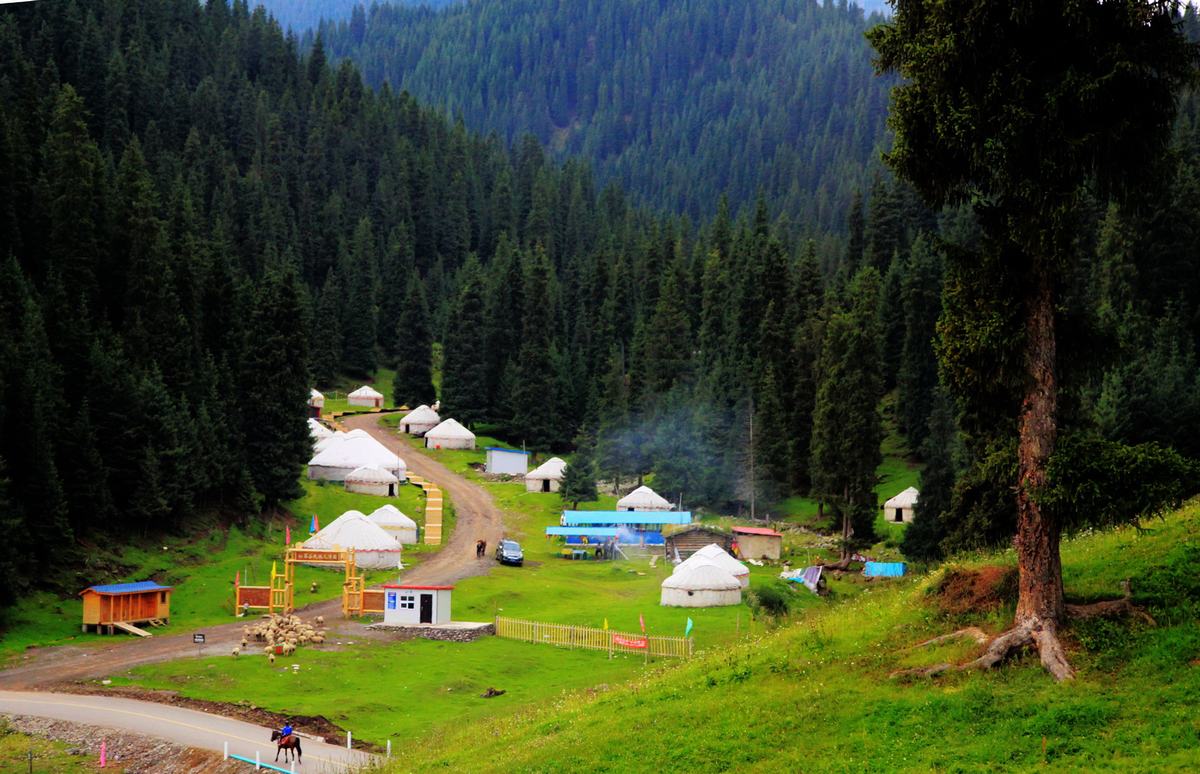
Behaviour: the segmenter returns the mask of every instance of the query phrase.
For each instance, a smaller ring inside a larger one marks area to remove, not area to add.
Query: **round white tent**
[[[319,453],[340,442],[346,438],[347,433],[340,431],[334,431],[331,435],[320,440],[314,444],[314,453]]]
[[[364,385],[348,394],[348,405],[355,406],[381,408],[383,403],[383,395],[369,386]]]
[[[425,447],[430,448],[455,449],[475,449],[475,435],[452,417],[443,421],[432,429],[425,433]]]
[[[398,541],[359,511],[351,510],[343,514],[302,544],[305,548],[330,550],[354,548],[355,561],[358,566],[370,569],[396,569],[400,564],[401,547]]]
[[[722,568],[710,562],[697,562],[686,566],[681,564],[672,575],[662,582],[660,604],[664,606],[691,607],[705,607],[735,605],[741,602],[741,585],[739,581]]]
[[[346,476],[345,481],[346,491],[381,496],[395,496],[395,488],[398,483],[397,477],[382,468],[371,466],[363,466],[356,469]]]
[[[555,492],[559,491],[565,472],[566,462],[558,457],[553,457],[525,475],[526,490],[532,492]]]
[[[336,436],[321,443],[333,442],[318,451],[308,464],[308,475],[310,479],[345,481],[347,476],[359,467],[377,467],[389,472],[402,482],[406,477],[406,464],[397,455],[363,430],[355,430],[340,436]]]
[[[317,418],[320,414],[325,402],[325,396],[315,389],[310,389],[310,397],[307,403],[309,410],[310,416]]]
[[[885,520],[898,523],[902,522],[907,523],[912,521],[915,515],[914,509],[919,499],[919,490],[914,487],[909,487],[898,494],[886,501],[883,506]]]
[[[435,428],[441,421],[438,413],[427,405],[421,404],[400,419],[399,425],[400,431],[413,435],[421,435]]]
[[[720,567],[740,582],[740,587],[749,587],[749,568],[731,555],[714,542],[698,550],[677,566],[676,570],[692,564],[712,563]]]
[[[418,542],[418,527],[415,521],[403,513],[393,505],[387,503],[371,513],[368,518],[397,540],[400,544],[414,544]]]
[[[309,432],[314,444],[335,435],[334,431],[322,424],[316,419],[311,418],[307,420]]]
[[[672,510],[674,506],[647,486],[640,486],[617,502],[617,509],[624,511],[667,511]]]

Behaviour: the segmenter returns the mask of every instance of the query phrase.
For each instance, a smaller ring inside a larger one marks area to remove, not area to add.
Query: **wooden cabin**
[[[691,526],[667,535],[664,542],[665,556],[669,561],[675,559],[677,551],[679,559],[685,560],[698,550],[710,544],[715,543],[727,552],[731,550],[733,539],[729,533],[703,526]]]
[[[172,587],[160,585],[152,581],[93,586],[80,592],[83,599],[82,631],[87,632],[93,628],[95,632],[113,634],[115,629],[140,636],[151,636],[135,624],[163,625],[168,623],[170,615],[170,596]]]

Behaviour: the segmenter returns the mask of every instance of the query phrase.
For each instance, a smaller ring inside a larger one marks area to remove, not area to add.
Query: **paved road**
[[[229,752],[253,759],[257,751],[263,761],[273,762],[277,747],[269,741],[271,729],[202,712],[173,706],[116,697],[32,692],[0,691],[0,713],[36,716],[117,729],[142,735],[160,738],[191,747],[222,752],[225,741],[229,743]],[[330,774],[353,771],[374,759],[366,753],[310,740],[302,742],[303,758],[296,770],[314,774]]]
[[[455,506],[456,521],[450,538],[439,553],[423,561],[402,577],[405,583],[448,584],[464,578],[487,573],[494,563],[491,557],[491,548],[503,537],[504,531],[501,513],[490,494],[483,488],[454,472],[433,458],[414,449],[391,430],[379,424],[383,415],[375,413],[342,416],[340,420],[347,429],[363,429],[400,456],[413,473],[436,483]],[[475,541],[485,539],[489,546],[489,556],[481,560],[475,558]]]

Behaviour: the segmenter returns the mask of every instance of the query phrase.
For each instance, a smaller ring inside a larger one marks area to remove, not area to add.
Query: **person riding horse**
[[[278,763],[279,751],[285,751],[285,763],[290,761],[290,754],[294,753],[296,761],[301,762],[302,752],[299,736],[295,734],[291,722],[287,722],[281,730],[272,730],[271,741],[277,742],[277,752],[275,760]]]

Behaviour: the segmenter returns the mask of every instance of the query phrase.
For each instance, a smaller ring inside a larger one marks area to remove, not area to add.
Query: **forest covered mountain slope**
[[[542,2],[538,0],[476,0],[438,10],[378,4],[321,26],[320,33],[327,56],[355,60],[370,85],[388,83],[463,118],[471,129],[496,132],[507,142],[529,132],[560,154],[579,155],[594,162],[600,182],[615,180],[646,202],[699,221],[712,217],[720,194],[727,193],[736,212],[762,191],[774,212],[813,227],[841,231],[852,192],[865,188],[886,139],[884,125],[890,79],[875,77],[864,32],[872,23],[856,6],[807,0],[699,0],[687,3],[616,0],[612,2]]]

